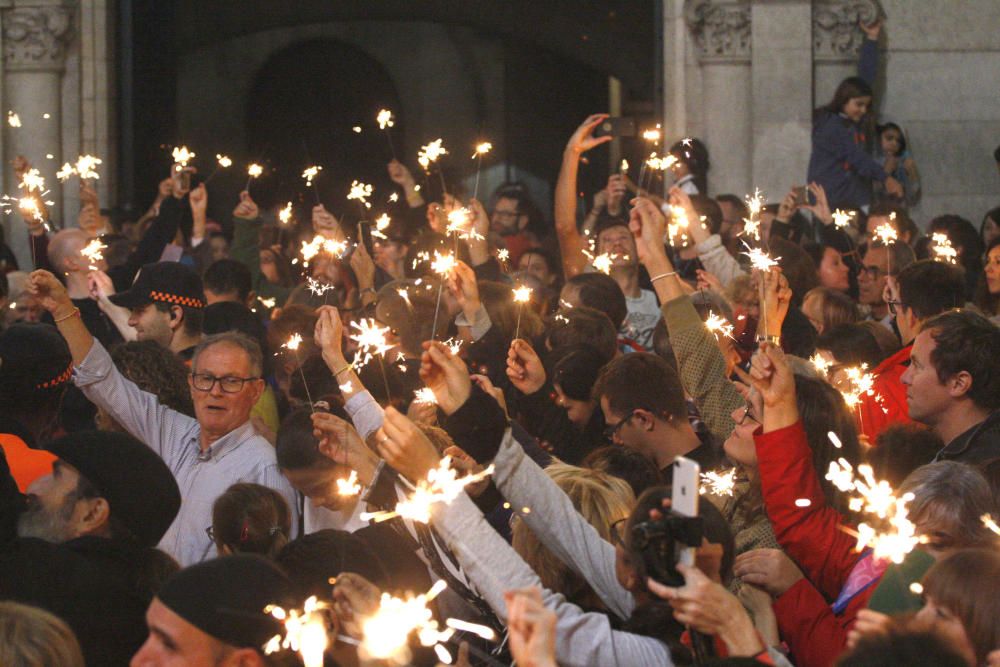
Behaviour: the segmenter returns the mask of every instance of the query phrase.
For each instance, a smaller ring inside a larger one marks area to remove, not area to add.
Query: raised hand
[[[606,190],[606,206],[609,213],[613,215],[617,215],[621,213],[622,205],[627,192],[624,177],[620,174],[612,174],[609,178]]]
[[[103,302],[107,301],[109,296],[115,294],[115,289],[112,280],[105,272],[97,270],[93,270],[88,273],[88,287],[91,298],[99,302]]]
[[[825,225],[833,224],[833,217],[832,212],[829,206],[825,190],[819,183],[813,182],[807,186],[816,201],[815,205],[804,205],[800,207],[810,211]]]
[[[502,390],[494,385],[489,378],[484,375],[472,374],[470,378],[477,386],[496,400],[503,410],[505,414],[509,417],[509,412],[507,406],[505,397]]]
[[[512,657],[520,667],[555,667],[556,614],[544,606],[539,588],[509,590],[504,593],[508,614],[508,628]]]
[[[663,246],[663,240],[666,228],[666,219],[663,214],[652,201],[644,197],[639,197],[634,199],[629,225],[636,243],[636,247],[640,262],[648,266],[649,262],[666,260],[666,253]]]
[[[177,168],[171,167],[171,193],[175,198],[180,199],[184,197],[190,191],[191,175],[197,172],[196,167],[185,167]]]
[[[858,611],[856,622],[852,628],[848,633],[847,640],[847,647],[853,649],[861,639],[869,635],[887,633],[892,624],[892,618],[885,614],[868,609],[862,609]]]
[[[317,309],[317,319],[314,330],[314,342],[320,349],[324,359],[328,366],[341,361],[337,368],[331,369],[335,372],[345,365],[342,347],[344,327],[337,308],[332,306],[325,305]]]
[[[251,197],[249,192],[245,190],[239,194],[240,200],[233,212],[233,217],[246,220],[256,220],[259,216],[259,209],[257,205]]]
[[[512,384],[525,395],[534,394],[544,386],[546,378],[545,368],[540,358],[529,343],[521,339],[515,339],[511,344],[508,352],[506,373]]]
[[[414,482],[427,478],[429,472],[440,465],[441,457],[431,442],[416,424],[394,408],[390,407],[385,409],[383,425],[375,434],[375,442],[379,454],[392,468]]]
[[[566,147],[566,152],[575,156],[579,156],[597,146],[612,140],[612,136],[605,136],[597,138],[593,138],[593,133],[597,126],[610,116],[607,114],[595,114],[588,117],[577,129],[570,138]]]
[[[92,205],[94,208],[99,210],[99,198],[96,189],[85,179],[81,179],[79,190],[80,201],[82,206]]]
[[[455,298],[467,319],[471,322],[481,305],[477,281],[474,270],[459,259],[456,263],[455,270],[448,276],[447,283],[449,291]]]
[[[878,41],[882,27],[882,18],[878,16],[872,24],[865,24],[859,18],[859,25],[865,34],[867,39],[874,41]]]
[[[359,242],[350,257],[349,264],[354,271],[358,279],[358,284],[361,289],[374,288],[376,267],[363,242]]]
[[[446,414],[451,415],[461,407],[468,399],[471,392],[471,380],[465,362],[453,355],[448,347],[442,343],[434,341],[423,342],[424,351],[422,355],[419,373],[421,379],[434,394],[439,406]]]
[[[56,319],[68,314],[74,307],[65,286],[50,272],[43,270],[36,270],[30,274],[28,285],[28,292],[39,301],[40,305]]]
[[[351,637],[359,638],[363,637],[362,624],[363,620],[374,614],[379,608],[381,592],[377,587],[359,574],[349,572],[345,572],[337,576],[333,592],[334,605],[337,617],[341,623],[342,630]]]
[[[360,478],[365,477],[364,482],[370,482],[370,473],[364,476],[363,473],[373,470],[376,462],[374,455],[351,424],[332,414],[324,412],[316,412],[311,415],[314,435],[318,440],[318,448],[321,454],[335,462],[357,470]]]
[[[777,597],[789,590],[794,584],[804,577],[802,572],[789,556],[779,549],[755,549],[738,555],[734,563],[734,574],[742,578],[744,582],[758,586],[766,591],[772,596]]]
[[[415,181],[409,169],[399,161],[394,159],[387,166],[388,174],[391,180],[408,191],[414,187]]]
[[[887,176],[883,184],[887,194],[900,199],[904,197],[904,190],[902,185],[898,180],[891,176]]]
[[[203,182],[195,188],[191,190],[189,198],[189,204],[192,212],[192,216],[196,219],[200,218],[204,219],[207,214],[207,205],[208,199],[207,190]]]
[[[783,323],[789,309],[792,292],[787,279],[783,274],[780,267],[774,267],[763,276],[765,293],[766,309],[765,317],[767,324],[767,335],[780,336]]]
[[[343,232],[337,219],[321,204],[312,207],[312,224],[315,231],[322,234],[323,232],[331,233],[338,238],[342,238]]]

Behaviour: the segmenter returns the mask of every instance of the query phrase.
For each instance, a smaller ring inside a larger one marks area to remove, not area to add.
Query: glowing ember
[[[285,636],[275,635],[263,648],[265,654],[271,654],[284,649],[299,653],[305,667],[321,667],[324,663],[324,655],[329,643],[325,616],[323,612],[328,606],[313,596],[306,600],[302,610],[292,609],[287,611],[281,607],[269,606],[264,611],[283,623]]]
[[[342,393],[349,393],[353,392],[353,387],[352,382],[348,381],[343,384],[339,384],[338,387]]]
[[[434,251],[434,259],[431,264],[431,270],[444,278],[448,276],[453,271],[457,264],[455,257],[450,254],[441,255],[438,251]]]
[[[825,377],[833,363],[819,353],[815,353],[809,360],[819,374]]]
[[[432,390],[425,387],[426,388],[417,389],[414,393],[415,397],[414,402],[418,404],[437,404],[437,400]]]
[[[727,319],[714,313],[715,312],[709,311],[708,317],[705,322],[706,328],[715,335],[717,340],[720,334],[733,340],[734,325],[730,324]]]
[[[37,168],[32,168],[24,172],[18,185],[19,189],[24,189],[29,192],[34,191],[43,192],[45,189],[45,180]]]
[[[175,147],[171,153],[175,163],[181,167],[186,167],[190,161],[196,157],[195,153],[191,151],[190,152],[186,146]]]
[[[253,163],[248,166],[247,174],[251,178],[256,178],[260,177],[263,173],[263,167],[259,164]]]
[[[895,228],[890,223],[882,223],[874,230],[874,234],[885,246],[898,241],[898,234]]]
[[[995,522],[990,514],[984,514],[981,518],[981,520],[986,527],[990,530],[1000,536],[1000,526]]]
[[[410,300],[408,289],[404,288],[397,288],[396,291],[399,296],[404,300],[409,308],[412,308],[412,303]]]
[[[488,153],[492,150],[493,146],[490,142],[483,142],[478,144],[475,149],[475,152],[472,157],[474,159]]]
[[[658,142],[661,138],[661,131],[658,129],[651,129],[643,131],[642,136],[645,141]]]
[[[724,472],[710,471],[701,474],[701,486],[699,490],[701,494],[708,493],[718,496],[733,496],[735,485],[735,467]]]
[[[830,430],[827,434],[828,438],[834,446],[835,448],[842,449],[842,443],[836,433]]]
[[[399,198],[399,197],[398,193],[394,192],[390,194],[388,201],[392,203],[398,202]]]
[[[654,151],[646,161],[646,165],[653,170],[665,171],[669,169],[677,162],[677,158],[671,154],[661,158],[659,158]]]
[[[509,252],[506,248],[502,248],[497,250],[497,256],[498,260],[505,263],[509,261]]]
[[[7,121],[9,126],[13,128],[18,128],[22,126],[21,120],[18,114],[11,110],[9,110],[7,116]]]
[[[515,303],[526,303],[530,301],[533,290],[525,285],[517,288],[513,289],[513,299]]]
[[[388,109],[381,109],[378,113],[376,119],[380,129],[384,130],[389,127],[392,127],[394,124],[392,112]]]
[[[627,160],[628,159],[622,159],[620,165],[620,173],[625,174],[627,174],[629,169],[629,164]]]
[[[67,162],[63,164],[61,168],[56,173],[56,177],[60,182],[64,182],[74,175],[76,171],[73,165]]]
[[[873,374],[867,372],[867,363],[856,367],[850,367],[843,369],[845,374],[848,387],[847,389],[841,389],[841,393],[849,408],[853,409],[859,404],[861,397],[866,395],[873,396],[874,392],[873,388],[874,378]]]
[[[687,235],[682,230],[688,229],[689,225],[689,221],[686,211],[683,207],[671,205],[670,208],[671,216],[670,221],[667,226],[667,233],[670,244],[674,246],[675,240],[679,236],[679,240],[684,244],[687,240]]]
[[[302,336],[296,332],[282,346],[283,347],[289,350],[295,351],[298,350],[303,340]]]
[[[940,261],[951,264],[957,264],[957,250],[953,247],[951,242],[947,235],[943,233],[933,233],[931,247],[935,255],[934,259]]]
[[[362,133],[362,129],[361,126],[353,126],[352,129],[353,132],[358,134]]]
[[[352,470],[348,478],[338,478],[336,481],[338,495],[345,496],[355,496],[360,494],[362,489],[361,485],[358,482],[358,476],[356,471]]]
[[[279,221],[283,224],[288,224],[292,220],[293,214],[293,204],[290,200],[279,212],[278,215]]]
[[[326,292],[335,290],[336,286],[332,284],[323,283],[307,275],[307,289],[312,295],[320,296],[324,295]]]
[[[742,253],[750,259],[751,268],[765,272],[770,271],[770,269],[778,266],[778,261],[772,258],[760,248],[748,248],[748,252]]]
[[[373,188],[370,184],[366,184],[356,180],[352,182],[350,190],[347,196],[347,200],[357,200],[366,205],[368,204],[367,199],[372,196]]]
[[[271,309],[275,307],[276,303],[276,298],[266,298],[258,296],[257,299],[265,308]]]
[[[442,144],[442,140],[440,138],[426,145],[422,146],[418,154],[418,162],[426,171],[431,163],[438,161],[442,155],[449,154]]]
[[[483,625],[472,623],[458,619],[450,618],[444,622],[448,627],[456,630],[468,632],[475,634],[489,641],[494,641],[497,637],[495,631],[491,628]]]
[[[849,226],[856,214],[854,211],[847,212],[837,208],[832,214],[836,228],[845,228]]]
[[[375,219],[376,229],[379,231],[383,231],[388,228],[391,223],[391,219],[387,214],[383,214]]]
[[[918,582],[912,582],[909,587],[910,592],[918,596],[923,594],[924,589],[922,585]]]
[[[444,457],[441,461],[439,467],[430,471],[426,480],[419,480],[412,494],[407,498],[398,502],[394,511],[367,513],[361,515],[362,520],[372,520],[379,522],[398,516],[425,524],[429,522],[432,505],[436,503],[451,503],[470,484],[480,481],[492,475],[494,468],[492,464],[482,471],[459,478],[456,470],[450,467],[451,457]]]
[[[80,254],[89,261],[91,270],[97,270],[96,263],[104,258],[103,251],[108,247],[98,239],[92,239],[85,247],[81,249]]]
[[[313,182],[318,176],[320,171],[322,171],[322,166],[318,165],[314,165],[305,169],[302,174],[302,178],[305,179],[307,188],[313,186]]]
[[[387,342],[386,335],[391,330],[387,327],[380,327],[374,319],[361,319],[351,323],[351,327],[357,330],[357,334],[348,337],[359,345],[354,364],[355,368],[361,368],[377,356],[382,356],[393,347]]]
[[[220,154],[216,154],[217,164],[222,168],[228,168],[232,166],[232,160],[227,156]]]
[[[449,222],[446,229],[446,234],[456,234],[459,238],[467,240],[484,240],[485,237],[478,233],[473,227],[471,223],[471,212],[466,208],[462,207],[449,212],[447,218]]]

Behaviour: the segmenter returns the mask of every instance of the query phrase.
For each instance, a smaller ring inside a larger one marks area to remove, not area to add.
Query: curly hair
[[[110,355],[118,370],[142,390],[155,395],[161,404],[182,414],[193,417],[194,411],[191,395],[187,380],[188,371],[183,362],[174,354],[153,340],[132,341],[121,344],[111,350]]]

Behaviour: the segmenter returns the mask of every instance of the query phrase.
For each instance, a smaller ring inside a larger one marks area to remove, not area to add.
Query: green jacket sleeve
[[[262,273],[260,267],[259,228],[261,224],[260,219],[249,220],[233,218],[234,237],[230,250],[230,254],[232,258],[242,263],[250,270],[253,287],[258,296],[265,298],[274,298],[279,307],[285,303],[293,288],[284,287],[270,283]]]

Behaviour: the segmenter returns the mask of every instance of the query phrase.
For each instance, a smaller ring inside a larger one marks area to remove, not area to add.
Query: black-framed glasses
[[[748,419],[756,423],[760,423],[758,419],[751,414],[751,411],[753,407],[751,403],[748,401],[742,414],[740,418],[737,422],[737,425],[740,426],[744,425]]]
[[[205,373],[191,373],[193,387],[199,391],[208,392],[212,391],[216,383],[218,382],[223,392],[233,394],[238,393],[242,390],[246,383],[262,379],[258,377],[251,377],[245,378],[234,376],[217,377],[213,375]]]
[[[898,315],[902,308],[906,307],[904,303],[900,301],[896,300],[890,300],[886,302],[888,306],[890,314],[894,316]]]
[[[211,525],[207,527],[206,526],[205,531],[206,535],[208,536],[210,540],[215,541],[214,527]]]
[[[622,419],[616,424],[606,426],[604,430],[604,436],[606,440],[613,441],[623,426],[637,414],[637,410],[633,410],[629,415]]]

